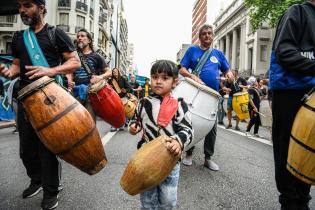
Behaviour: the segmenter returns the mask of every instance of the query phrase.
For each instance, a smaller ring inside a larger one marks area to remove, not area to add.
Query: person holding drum
[[[217,91],[219,90],[219,86],[220,82],[219,79],[220,71],[225,74],[226,77],[230,78],[234,78],[233,74],[230,70],[230,66],[227,60],[222,52],[216,49],[210,48],[213,40],[213,26],[206,24],[199,29],[199,36],[200,46],[194,45],[189,47],[180,63],[182,67],[181,66],[180,72],[184,77],[188,77],[202,84],[204,84]],[[219,170],[219,166],[211,160],[211,157],[214,153],[214,148],[215,144],[217,127],[215,122],[214,126],[205,138],[204,145],[204,149],[205,159],[204,166],[212,170],[217,171]],[[194,148],[193,147],[187,151],[186,156],[183,161],[183,164],[188,165],[192,165],[192,155]],[[187,70],[192,69],[192,74]]]
[[[156,138],[161,135],[165,135],[169,136],[171,140],[166,143],[167,150],[174,156],[176,157],[180,156],[184,148],[192,141],[193,133],[190,113],[187,105],[182,98],[176,99],[171,96],[171,91],[177,85],[178,72],[178,68],[174,62],[166,60],[158,60],[153,65],[151,69],[152,90],[153,94],[140,100],[136,110],[135,118],[129,122],[129,132],[134,135],[143,130],[142,138],[139,142],[137,148],[139,149],[143,144]],[[140,194],[140,197],[142,209],[172,209],[176,207],[177,197],[177,192],[180,170],[180,164],[177,163],[167,178],[157,186]],[[160,113],[163,109],[168,110],[162,117]],[[163,126],[160,122],[160,117],[167,120],[163,120]]]
[[[257,79],[253,76],[251,76],[248,80],[248,85],[249,83],[250,87],[248,90],[249,97],[249,101],[248,105],[249,105],[250,120],[247,126],[245,134],[248,136],[250,135],[250,131],[253,125],[254,125],[254,136],[259,137],[258,132],[260,124],[261,123],[259,113],[258,113],[260,108],[261,96],[262,95],[259,89]]]
[[[272,49],[269,73],[269,86],[272,92],[272,114],[273,120],[272,133],[275,167],[275,175],[277,187],[280,194],[279,199],[282,210],[306,210],[310,209],[308,203],[311,198],[310,193],[310,185],[303,182],[291,174],[287,169],[287,165],[288,151],[291,131],[296,114],[304,102],[302,99],[315,85],[315,32],[314,28],[315,22],[315,0],[308,0],[301,4],[296,4],[290,7],[281,18],[277,27]],[[308,145],[303,145],[303,149]]]
[[[14,57],[12,66],[8,69],[3,66],[0,66],[1,75],[11,79],[20,76],[20,90],[36,80],[44,76],[53,77],[60,74],[67,74],[72,72],[80,67],[80,62],[70,37],[62,30],[49,25],[45,23],[44,17],[47,12],[45,5],[45,0],[18,0],[18,7],[22,22],[29,27],[27,30],[20,31],[15,33],[12,42],[12,56]],[[31,178],[30,185],[23,191],[22,198],[28,198],[34,196],[44,189],[43,198],[41,204],[41,209],[52,209],[57,207],[58,203],[58,198],[57,198],[60,174],[58,161],[56,155],[49,151],[40,140],[30,122],[21,103],[18,104],[18,128],[20,140],[20,156],[25,167],[27,174]],[[32,56],[30,49],[26,44],[32,42],[34,47],[35,40],[38,46],[31,48],[37,52]],[[44,61],[46,65],[34,65],[34,59]]]
[[[77,34],[76,44],[79,57],[81,61],[81,67],[71,74],[67,74],[68,84],[68,89],[73,92],[74,97],[87,109],[96,122],[96,115],[91,104],[89,100],[88,93],[88,87],[90,84],[94,84],[110,77],[112,73],[105,62],[104,58],[100,55],[94,51],[93,44],[93,40],[91,34],[85,29],[80,29]]]
[[[228,129],[232,128],[232,113],[233,109],[232,104],[233,96],[235,93],[242,92],[243,90],[243,88],[247,88],[247,83],[245,79],[241,77],[238,76],[238,71],[236,70],[232,70],[234,77],[235,78],[231,80],[231,79],[226,80],[225,85],[226,89],[227,88],[229,95],[228,101],[227,104],[228,114],[227,112],[228,124],[226,127],[226,129]],[[240,119],[236,116],[236,121],[235,130],[240,130],[239,125],[238,127]]]
[[[125,103],[124,105],[129,101],[127,98],[128,94],[131,90],[131,88],[129,82],[125,78],[121,76],[120,70],[118,68],[114,68],[112,71],[112,76],[113,77],[109,78],[108,82],[117,93],[121,99],[122,98],[123,98]],[[124,128],[122,127],[118,129],[113,127],[111,128],[111,132],[113,132],[119,130],[124,130]],[[127,124],[126,125],[127,127]]]

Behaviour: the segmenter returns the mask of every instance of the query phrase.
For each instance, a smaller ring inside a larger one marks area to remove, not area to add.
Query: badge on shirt
[[[210,61],[214,63],[218,63],[218,61],[216,57],[215,56],[211,56],[210,59]]]

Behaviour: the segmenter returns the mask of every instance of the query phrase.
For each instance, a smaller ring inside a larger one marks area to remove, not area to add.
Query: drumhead
[[[91,84],[89,88],[89,93],[96,93],[102,89],[106,84],[106,81],[104,80],[100,80],[100,81],[94,84]]]
[[[218,99],[220,96],[220,94],[216,91],[213,89],[205,85],[199,83],[190,78],[185,77],[185,81],[186,81],[194,86],[198,87],[197,88],[202,90],[208,93],[217,97]]]
[[[45,76],[38,79],[25,87],[18,92],[18,96],[17,99],[20,100],[21,100],[27,96],[31,95],[31,94],[39,89],[43,88],[43,87],[52,82],[55,81],[54,79],[47,76]]]
[[[233,94],[233,96],[239,96],[248,94],[248,92],[240,92]]]

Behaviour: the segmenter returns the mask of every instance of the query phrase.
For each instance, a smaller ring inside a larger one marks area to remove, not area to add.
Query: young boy
[[[168,151],[175,156],[180,156],[185,146],[186,146],[192,141],[193,133],[190,112],[189,114],[187,104],[180,98],[178,99],[177,111],[167,125],[163,127],[160,126],[158,122],[158,117],[163,99],[170,97],[171,91],[176,85],[178,74],[178,68],[173,62],[166,60],[158,60],[153,65],[151,69],[151,86],[153,94],[140,100],[135,115],[135,119],[130,122],[129,132],[134,135],[143,129],[143,135],[137,147],[139,149],[146,141],[150,141],[163,134],[170,136],[172,140],[166,144]],[[176,207],[177,197],[177,189],[179,177],[180,164],[178,162],[167,178],[159,185],[151,189],[140,194],[140,198],[142,209],[171,209]]]

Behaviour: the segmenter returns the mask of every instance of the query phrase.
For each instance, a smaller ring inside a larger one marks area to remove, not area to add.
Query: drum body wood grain
[[[95,84],[90,86],[89,92],[89,96],[90,102],[93,108],[97,115],[103,119],[106,122],[117,128],[122,127],[125,123],[125,116],[123,103],[117,93],[103,80],[98,83]]]
[[[73,165],[83,171],[91,175],[97,173],[104,167],[107,162],[105,154],[98,131],[92,118],[88,112],[80,103],[61,87],[52,79],[48,77],[43,77],[23,88],[19,93],[18,100],[20,100],[32,125],[40,139],[47,148],[67,162]]]
[[[120,183],[124,191],[131,195],[135,195],[139,193],[143,192],[158,185],[166,179],[166,178],[171,172],[175,166],[179,158],[171,155],[165,146],[165,140],[170,137],[163,135],[159,137],[142,146],[133,156],[130,160],[121,178]]]
[[[315,93],[313,93],[311,97],[302,105],[297,114],[295,118],[291,132],[288,154],[287,165],[287,169],[294,175],[301,180],[309,184],[315,185]]]
[[[173,96],[178,98],[182,97],[187,104],[188,104],[189,112],[191,112],[192,118],[192,125],[194,132],[194,138],[192,142],[185,148],[186,151],[196,144],[198,142],[204,138],[210,131],[213,127],[217,117],[218,104],[220,95],[216,91],[189,78],[185,78],[185,80],[181,81],[172,92]]]

